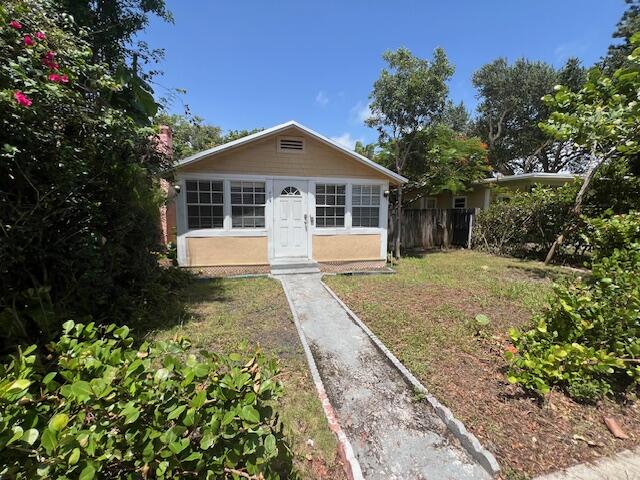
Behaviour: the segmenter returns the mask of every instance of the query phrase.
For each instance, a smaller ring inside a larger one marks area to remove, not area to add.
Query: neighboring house
[[[266,272],[275,269],[304,266],[328,271],[379,268],[385,266],[387,250],[387,225],[389,188],[407,182],[405,178],[387,169],[296,122],[291,121],[179,160],[175,166],[176,237],[178,264],[211,274],[230,274]]]
[[[547,186],[561,186],[580,177],[572,174],[562,173],[528,173],[505,176],[501,176],[484,179],[475,183],[470,191],[456,194],[447,191],[436,195],[422,197],[411,204],[409,208],[428,209],[475,208],[486,209],[495,201],[507,198],[516,191],[529,191],[534,185],[539,184]]]

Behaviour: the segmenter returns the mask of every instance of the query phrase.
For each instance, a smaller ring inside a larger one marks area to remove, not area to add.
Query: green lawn
[[[326,276],[325,281],[361,318],[417,377],[470,428],[497,457],[505,471],[504,478],[524,478],[633,446],[640,437],[640,413],[636,405],[625,406],[609,401],[593,406],[577,404],[558,392],[553,392],[546,405],[507,382],[505,374],[507,366],[503,353],[509,342],[507,332],[510,326],[526,327],[534,314],[544,308],[552,291],[552,281],[577,275],[576,271],[554,267],[545,267],[542,263],[497,257],[472,251],[452,250],[404,258],[397,267],[397,274],[372,276]],[[603,424],[602,415],[614,416],[633,439],[628,441],[614,439]],[[475,319],[478,314],[488,315],[490,322],[487,327],[479,327]]]
[[[308,369],[306,361],[285,297],[279,282],[266,278],[197,281],[185,289],[185,294],[189,307],[189,317],[182,325],[156,330],[151,334],[151,338],[164,339],[182,336],[189,338],[196,348],[228,353],[241,348],[254,348],[258,346],[268,355],[273,355],[279,359],[281,367],[280,380],[284,383],[285,393],[280,405],[284,425],[294,453],[294,465],[302,478],[324,479],[345,478],[342,468],[337,459],[337,443],[334,434],[330,431]]]

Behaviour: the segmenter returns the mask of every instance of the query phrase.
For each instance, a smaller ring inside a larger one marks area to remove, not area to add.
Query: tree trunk
[[[401,254],[400,250],[401,246],[402,220],[402,194],[403,186],[401,183],[398,187],[397,203],[396,210],[396,235],[394,249],[394,256],[396,259],[400,259]]]
[[[597,170],[609,156],[607,155],[599,161],[596,161],[588,172],[576,197],[575,203],[571,211],[571,217],[578,217],[581,212],[583,200],[592,183],[594,177]],[[561,234],[556,239],[552,245],[544,261],[545,265],[548,265],[555,255],[557,249],[562,243],[566,235],[570,230],[570,226],[565,228]],[[591,158],[592,160],[596,159],[595,150],[596,152],[596,145],[593,145],[591,153]],[[568,222],[567,225],[571,225]]]

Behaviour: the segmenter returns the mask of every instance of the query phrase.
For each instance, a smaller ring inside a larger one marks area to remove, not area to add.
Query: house
[[[487,209],[494,201],[505,199],[515,192],[520,191],[528,191],[536,184],[547,186],[560,186],[573,181],[581,177],[568,173],[526,173],[494,177],[481,180],[473,184],[470,191],[458,194],[447,191],[436,195],[422,197],[412,203],[409,208],[424,209],[457,209],[472,208]]]
[[[387,225],[389,189],[406,182],[405,178],[379,165],[293,120],[180,160],[174,165],[176,237],[178,264],[212,275],[259,273],[285,269],[306,267],[328,271],[381,268],[385,265],[387,256]]]

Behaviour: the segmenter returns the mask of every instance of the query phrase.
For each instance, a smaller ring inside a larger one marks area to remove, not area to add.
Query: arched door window
[[[280,195],[283,196],[301,196],[301,194],[300,190],[296,187],[292,186],[288,186],[283,189]]]

